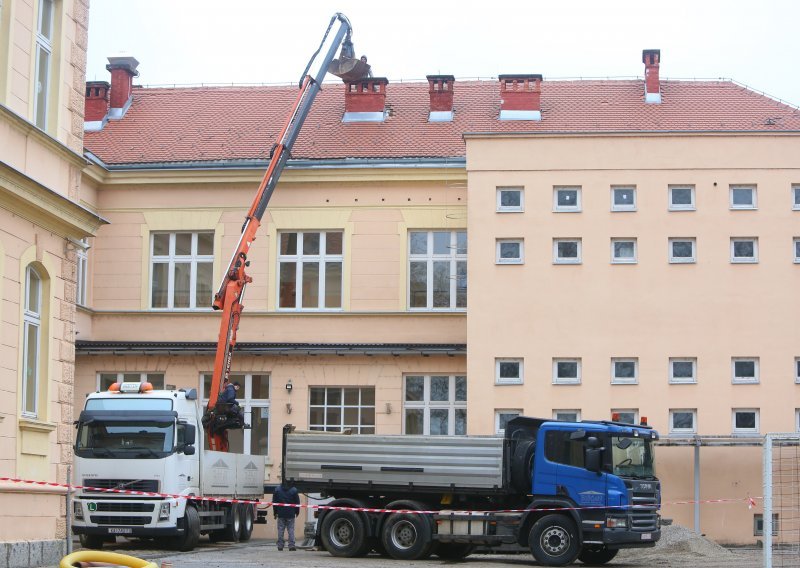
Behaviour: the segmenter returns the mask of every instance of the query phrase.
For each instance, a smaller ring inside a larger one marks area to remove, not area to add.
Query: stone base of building
[[[38,567],[59,564],[61,559],[66,555],[66,542],[62,540],[38,540],[34,541],[0,542],[0,568],[19,568]]]

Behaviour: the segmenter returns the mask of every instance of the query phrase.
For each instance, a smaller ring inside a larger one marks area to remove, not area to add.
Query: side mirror
[[[196,441],[196,427],[191,424],[185,424],[184,427],[185,428],[184,435],[184,444],[187,446],[194,445]]]
[[[186,445],[183,449],[183,450],[184,455],[191,456],[189,455],[194,455],[196,451],[195,446],[191,445]]]
[[[596,472],[600,472],[602,465],[602,449],[598,448],[591,448],[587,450],[585,456],[585,466],[588,471]]]
[[[572,440],[581,440],[585,439],[587,435],[587,431],[580,429],[582,430],[576,430],[570,433],[569,439]]]

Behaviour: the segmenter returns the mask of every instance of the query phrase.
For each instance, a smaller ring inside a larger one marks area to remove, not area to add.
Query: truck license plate
[[[650,533],[644,533],[642,534],[641,535],[641,540],[651,540],[652,538],[652,534]]]
[[[132,534],[132,528],[124,527],[109,527],[108,530],[108,534]]]

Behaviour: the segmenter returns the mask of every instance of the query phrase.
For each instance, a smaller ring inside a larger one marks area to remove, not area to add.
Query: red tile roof
[[[385,102],[389,115],[384,123],[341,123],[344,110],[344,85],[326,84],[315,102],[291,155],[299,159],[464,157],[465,145],[462,135],[467,132],[532,132],[536,133],[657,131],[668,132],[735,131],[800,132],[800,111],[729,81],[661,81],[662,104],[645,104],[643,80],[584,80],[542,82],[542,121],[499,121],[500,87],[497,81],[455,81],[453,123],[428,123],[429,99],[428,83],[389,83]],[[297,87],[255,87],[133,88],[133,102],[123,120],[109,122],[102,131],[85,133],[85,147],[108,165],[145,163],[266,160],[296,96]]]

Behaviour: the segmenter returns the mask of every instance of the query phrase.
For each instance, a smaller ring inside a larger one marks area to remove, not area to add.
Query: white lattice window
[[[245,423],[251,426],[247,429],[234,429],[228,430],[228,438],[231,452],[255,455],[269,455],[270,409],[270,378],[268,374],[249,373],[247,374],[231,374],[229,378],[231,382],[239,382],[241,386],[237,394],[237,400],[244,414]],[[206,373],[201,376],[202,391],[201,397],[205,406],[208,402],[208,395],[211,386],[212,374]]]
[[[409,375],[404,378],[404,404],[403,433],[408,434],[431,435],[467,435],[467,385],[465,376],[451,375]]]
[[[151,234],[151,308],[159,310],[184,310],[211,309],[214,250],[214,232],[184,232],[162,233]]]
[[[311,310],[340,310],[342,305],[343,259],[343,231],[305,231],[303,232],[280,232],[279,238],[278,262],[279,266],[278,307],[282,309]]]
[[[23,416],[35,418],[39,413],[39,405],[41,354],[41,336],[43,296],[42,291],[43,287],[42,280],[39,274],[32,266],[28,266],[26,270],[25,293],[23,315],[22,411]]]
[[[375,434],[375,387],[327,387],[313,386],[309,388],[310,394],[309,419],[309,430],[340,432],[348,429],[355,433],[370,434]]]
[[[55,4],[53,0],[38,0],[37,27],[35,38],[34,122],[37,127],[43,130],[47,129],[49,100],[51,85],[51,63],[53,51],[53,38],[55,14]]]
[[[467,233],[463,231],[410,231],[409,236],[409,309],[414,310],[464,310],[467,305]]]

